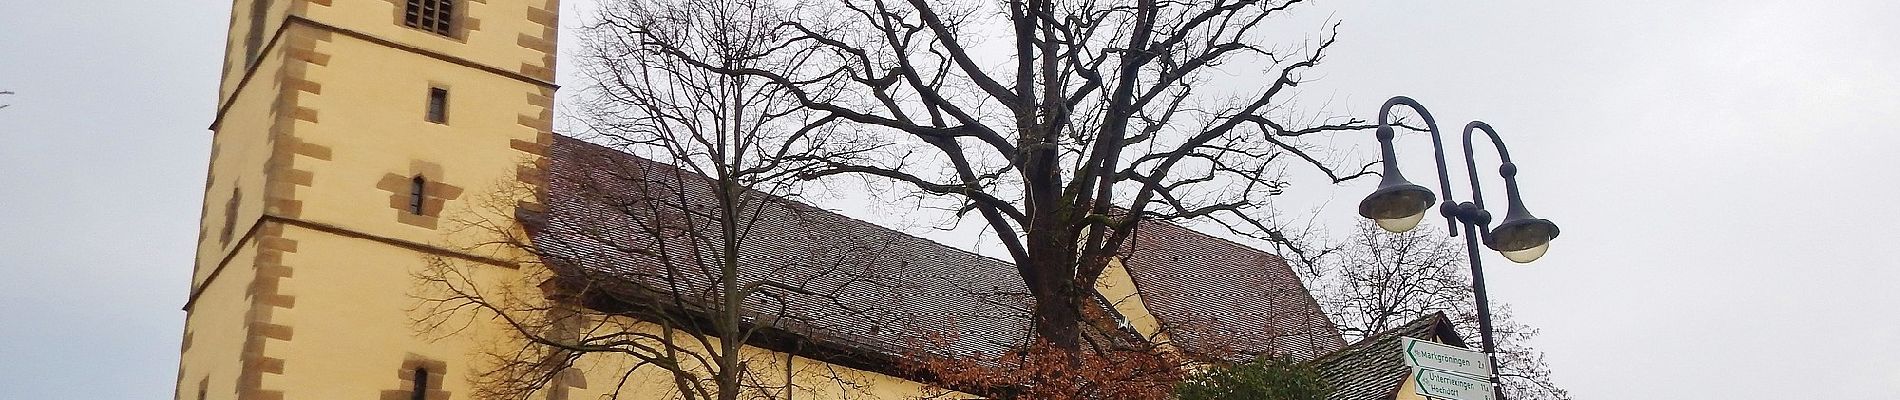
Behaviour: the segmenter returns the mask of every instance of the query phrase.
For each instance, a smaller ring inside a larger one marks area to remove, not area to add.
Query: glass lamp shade
[[[1424,187],[1407,182],[1400,178],[1395,182],[1387,182],[1359,203],[1359,214],[1363,217],[1374,220],[1381,228],[1391,232],[1402,232],[1412,229],[1421,221],[1424,215],[1436,201],[1432,192]]]
[[[1396,218],[1392,219],[1375,219],[1374,222],[1383,230],[1394,233],[1400,233],[1408,231],[1417,226],[1422,220],[1426,213],[1420,212],[1407,217]]]
[[[1540,257],[1548,250],[1549,242],[1559,235],[1560,231],[1556,225],[1547,219],[1524,217],[1522,218],[1509,218],[1491,231],[1487,241],[1487,246],[1502,253],[1514,262],[1527,263]]]
[[[1528,249],[1513,251],[1502,251],[1501,254],[1509,260],[1518,263],[1529,263],[1539,258],[1545,254],[1550,247],[1549,241],[1542,244]]]

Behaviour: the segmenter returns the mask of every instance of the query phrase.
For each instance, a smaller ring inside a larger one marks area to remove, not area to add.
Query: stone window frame
[[[411,353],[404,358],[397,371],[398,382],[395,389],[384,390],[380,392],[379,400],[449,400],[452,394],[443,388],[447,371],[446,362]],[[418,388],[424,389],[420,393],[416,392]]]
[[[460,198],[465,189],[459,186],[448,184],[448,176],[439,164],[422,160],[411,160],[411,164],[406,173],[392,171],[385,174],[376,184],[377,189],[388,192],[388,205],[395,214],[395,220],[403,224],[429,229],[436,229],[448,202]],[[424,177],[422,196],[422,212],[419,214],[412,212],[413,186],[415,177]]]

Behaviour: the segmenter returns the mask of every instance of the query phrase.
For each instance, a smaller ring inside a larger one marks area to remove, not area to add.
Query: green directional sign
[[[1491,376],[1491,369],[1487,358],[1483,353],[1463,348],[1407,337],[1402,339],[1402,348],[1405,361],[1407,365],[1422,369],[1432,369],[1486,379]]]
[[[1431,398],[1457,400],[1494,400],[1492,385],[1485,379],[1472,377],[1426,368],[1414,368],[1415,393]]]

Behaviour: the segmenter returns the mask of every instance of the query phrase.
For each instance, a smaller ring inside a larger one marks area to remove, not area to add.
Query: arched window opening
[[[412,177],[411,188],[409,207],[409,211],[413,214],[418,215],[424,215],[424,202],[426,186],[427,186],[425,178],[420,175]]]
[[[426,368],[417,367],[413,372],[411,400],[426,400],[426,394],[428,386],[428,382],[429,376]]]

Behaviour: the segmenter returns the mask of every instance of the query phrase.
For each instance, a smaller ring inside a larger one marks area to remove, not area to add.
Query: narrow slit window
[[[246,57],[244,61],[247,68],[258,62],[257,56],[260,51],[264,41],[264,31],[271,3],[266,0],[253,0],[248,23],[248,30],[245,43]]]
[[[406,26],[446,36],[454,36],[454,21],[456,0],[407,0],[403,21]]]
[[[426,400],[426,394],[428,386],[428,381],[429,377],[428,372],[425,368],[417,367],[413,372],[411,400]]]
[[[419,215],[424,214],[424,206],[425,192],[427,184],[425,178],[419,175],[412,177],[410,190],[411,189],[409,205],[409,210],[412,214]]]
[[[446,117],[448,97],[448,89],[436,87],[430,87],[428,94],[427,106],[425,119],[429,122],[441,124],[446,124]]]
[[[238,216],[237,211],[242,198],[240,190],[234,187],[231,196],[227,202],[224,215],[224,223],[219,236],[220,244],[224,244],[229,243],[233,235]]]

